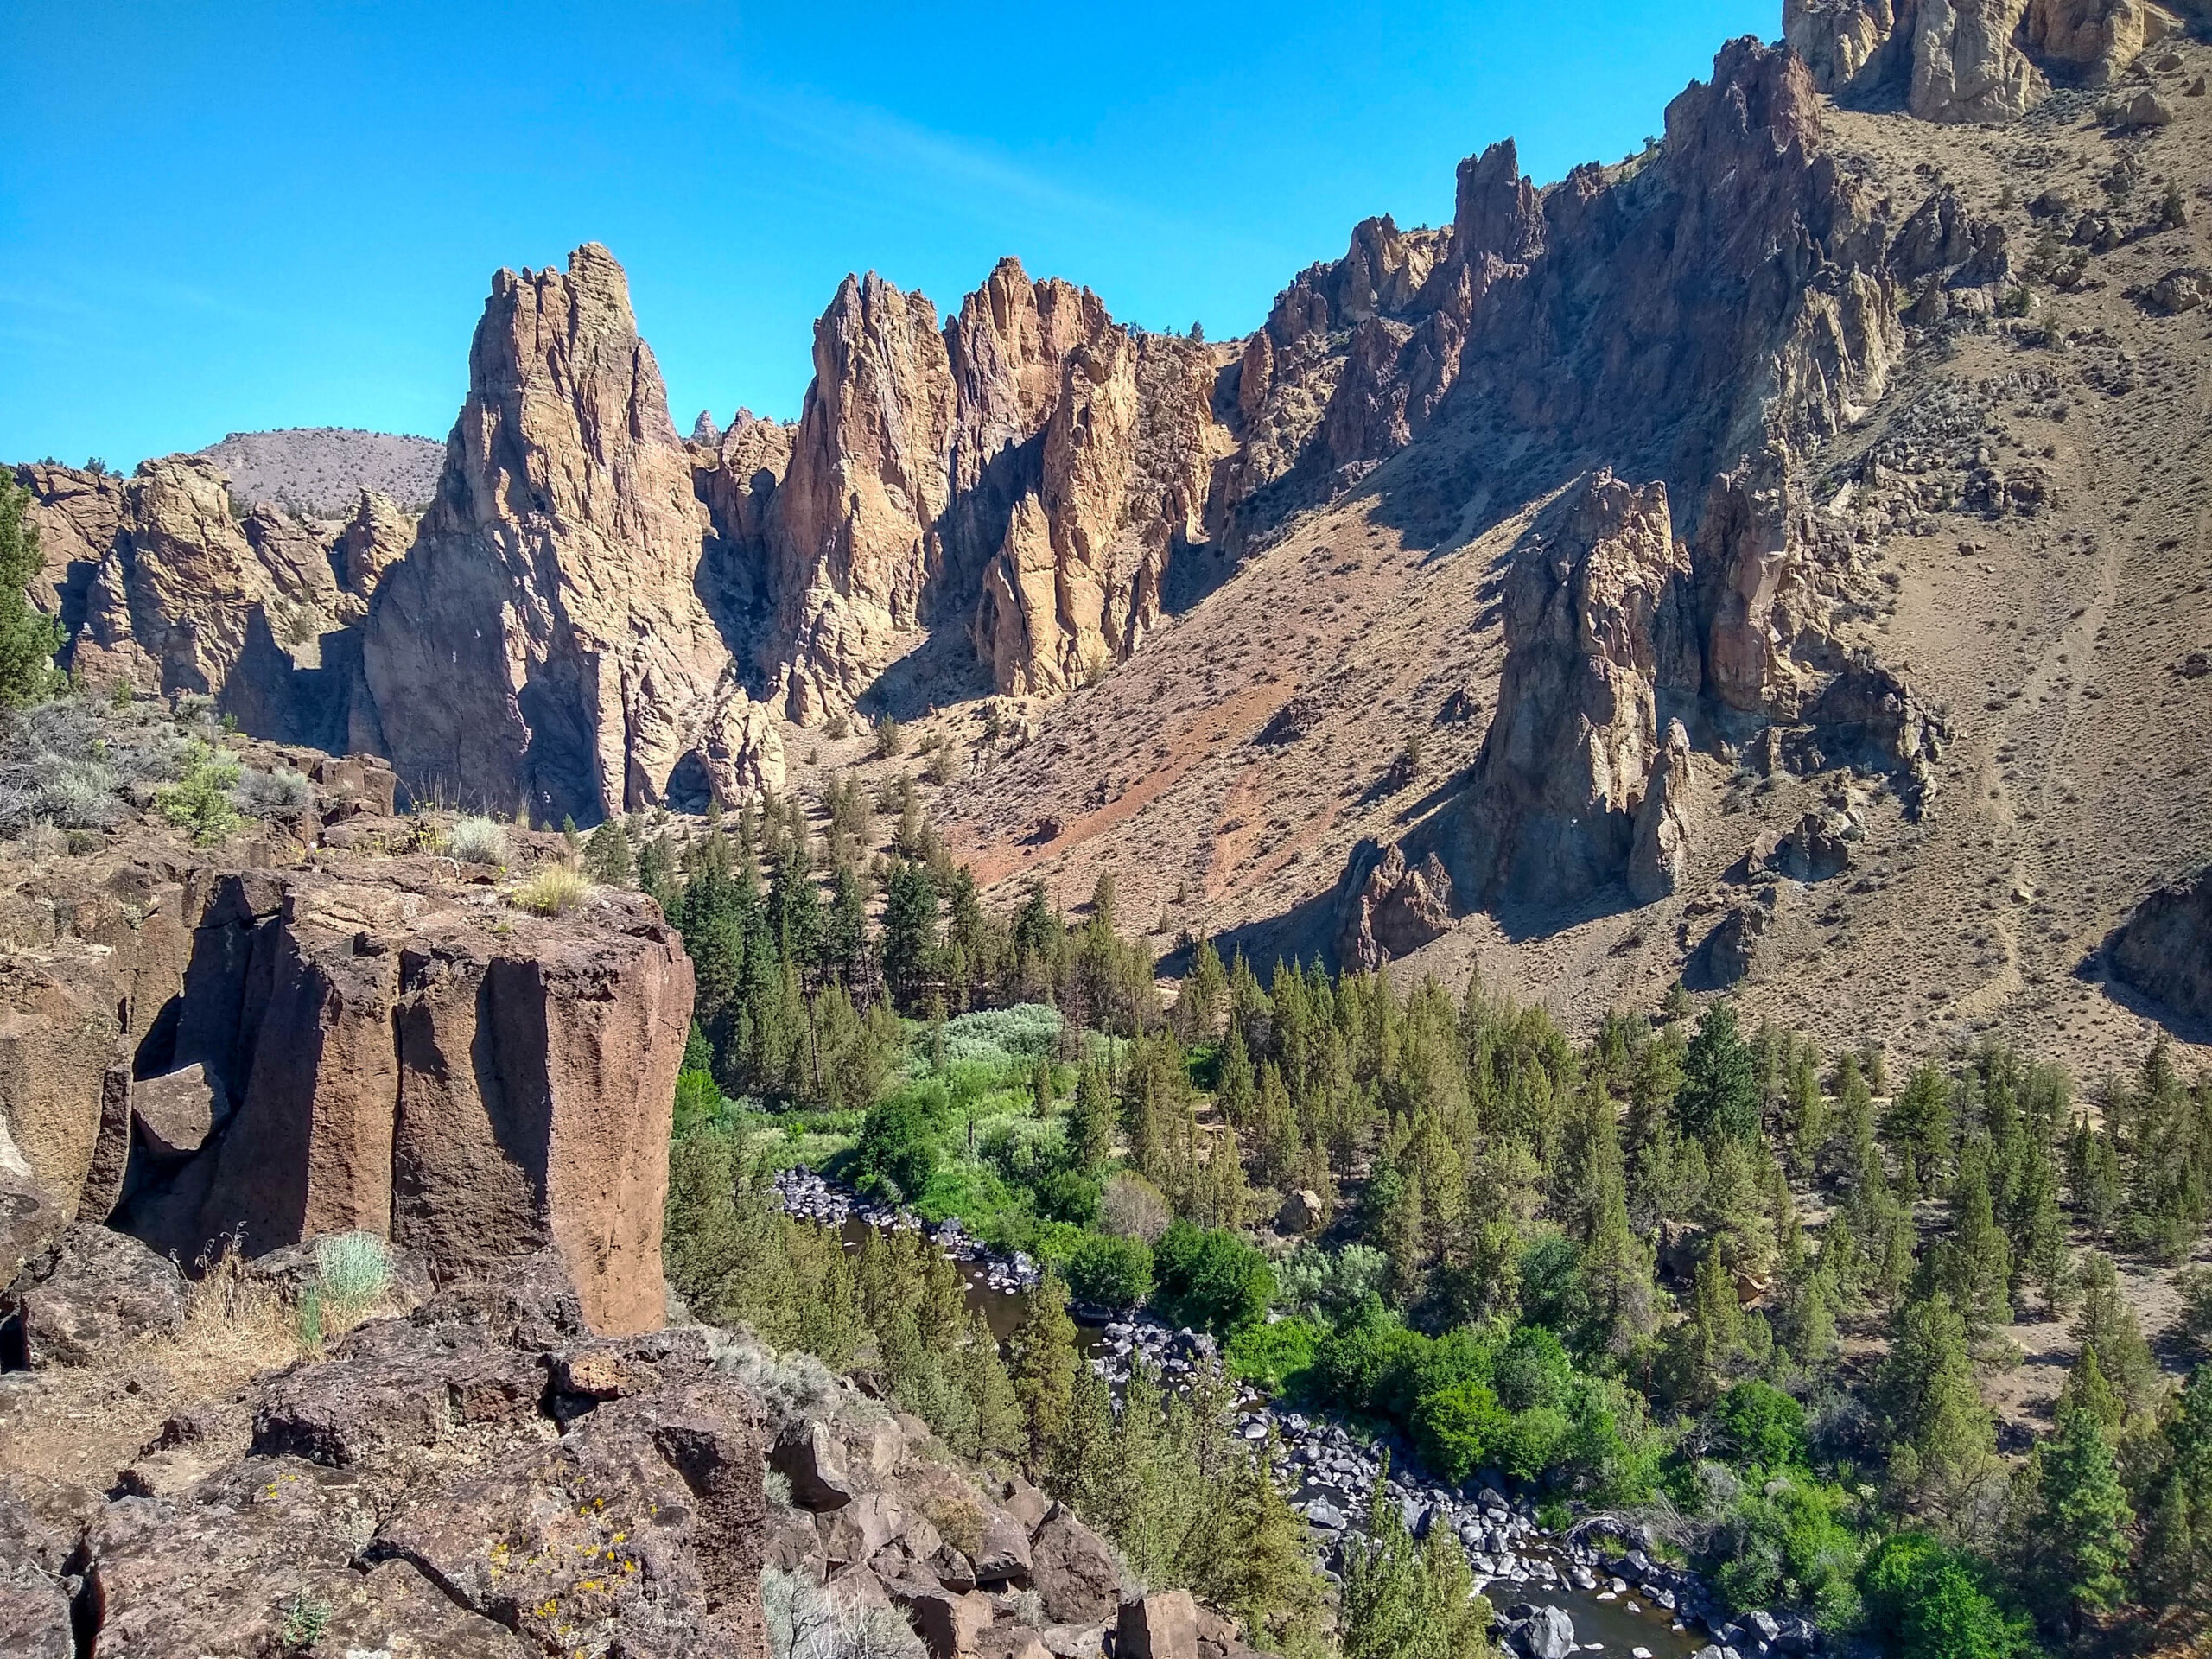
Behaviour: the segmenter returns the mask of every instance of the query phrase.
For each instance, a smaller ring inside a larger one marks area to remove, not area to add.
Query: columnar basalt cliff
[[[673,1092],[692,1007],[692,969],[679,941],[647,899],[607,889],[562,918],[535,918],[453,876],[451,861],[321,852],[296,869],[225,868],[177,849],[85,861],[24,878],[0,896],[10,959],[0,982],[0,1171],[51,1194],[60,1219],[108,1223],[188,1262],[228,1236],[255,1255],[322,1234],[366,1229],[409,1248],[441,1280],[551,1247],[594,1330],[619,1333],[657,1327],[663,1316],[660,1236]],[[396,779],[354,766],[366,794],[339,766],[319,797],[349,842],[405,836],[388,812]]]

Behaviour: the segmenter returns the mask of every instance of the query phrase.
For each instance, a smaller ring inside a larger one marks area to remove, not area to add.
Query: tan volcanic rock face
[[[726,703],[740,696],[728,650],[696,591],[709,516],[693,489],[691,457],[672,428],[658,368],[635,328],[623,271],[602,247],[587,244],[563,272],[499,272],[472,348],[470,393],[449,442],[446,474],[413,549],[385,572],[363,639],[365,675],[389,753],[417,788],[443,787],[461,799],[583,819],[663,801],[680,764]],[[764,748],[758,770],[780,777],[781,753]]]
[[[906,296],[871,272],[864,280],[848,279],[816,329],[815,375],[793,442],[791,464],[778,493],[780,603],[778,633],[790,652],[785,683],[790,715],[803,721],[850,703],[888,658],[898,635],[915,627],[936,556],[932,531],[950,496],[944,461],[952,429],[954,398],[950,359],[933,307],[923,296]]]

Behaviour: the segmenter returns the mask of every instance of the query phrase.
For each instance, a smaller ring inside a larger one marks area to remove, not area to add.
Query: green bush
[[[686,1136],[718,1120],[722,1114],[723,1098],[721,1089],[708,1071],[700,1069],[680,1071],[676,1088],[673,1131],[679,1137]]]
[[[1884,1541],[1867,1558],[1857,1579],[1864,1605],[1862,1627],[1878,1651],[1894,1659],[2025,1659],[2035,1651],[2024,1619],[2007,1613],[1991,1594],[1981,1574],[1968,1560],[1923,1534],[1902,1533]]]
[[[1715,1535],[1710,1555],[1719,1592],[1736,1608],[1798,1605],[1832,1628],[1850,1620],[1859,1603],[1855,1580],[1864,1545],[1848,1522],[1853,1502],[1844,1490],[1794,1474],[1745,1491]]]
[[[1309,1379],[1316,1354],[1325,1335],[1325,1328],[1313,1319],[1294,1317],[1271,1322],[1260,1322],[1241,1327],[1231,1337],[1224,1354],[1230,1375],[1272,1398],[1300,1391]]]
[[[1433,1471],[1452,1482],[1464,1481],[1479,1467],[1499,1462],[1513,1433],[1513,1414],[1502,1405],[1490,1384],[1469,1379],[1423,1395],[1415,1408],[1413,1427],[1423,1458]]]
[[[936,1170],[939,1155],[916,1090],[899,1092],[873,1107],[866,1113],[858,1145],[854,1149],[849,1173],[855,1185],[864,1192],[894,1202],[910,1202],[921,1195]]]
[[[243,821],[228,792],[239,778],[238,762],[196,741],[190,747],[186,772],[178,782],[156,792],[156,804],[168,822],[189,832],[194,845],[215,845],[237,830]]]
[[[1045,1218],[1083,1227],[1094,1225],[1099,1215],[1101,1195],[1099,1184],[1077,1172],[1064,1169],[1044,1173],[1032,1186],[1037,1211]]]
[[[1081,1301],[1117,1310],[1133,1307],[1150,1294],[1153,1287],[1153,1253],[1142,1240],[1099,1234],[1087,1234],[1065,1264],[1065,1274],[1071,1290]]]
[[[1273,1270],[1261,1250],[1227,1230],[1202,1230],[1186,1220],[1178,1220],[1164,1233],[1154,1252],[1154,1275],[1159,1287],[1154,1304],[1177,1323],[1225,1332],[1262,1318],[1274,1295]]]
[[[1804,1465],[1808,1454],[1803,1408],[1789,1395],[1764,1382],[1751,1380],[1735,1384],[1722,1396],[1714,1412],[1717,1445],[1735,1464],[1776,1471]]]

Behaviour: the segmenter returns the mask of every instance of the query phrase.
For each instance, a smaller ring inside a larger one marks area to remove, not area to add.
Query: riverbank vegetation
[[[1512,1483],[1548,1503],[1633,1510],[1739,1606],[1795,1606],[1898,1656],[2111,1650],[2113,1642],[2203,1629],[2212,1557],[2212,1371],[2177,1387],[2145,1343],[2114,1264],[2184,1262],[2212,1213],[2212,1084],[2181,1077],[2162,1046],[2086,1103],[2062,1072],[1993,1045],[1891,1078],[1881,1050],[1824,1055],[1787,1032],[1744,1030],[1725,1001],[1614,1017],[1584,1043],[1478,981],[1459,993],[1281,963],[1268,978],[1199,943],[1171,1002],[1155,992],[1149,952],[1116,931],[1110,880],[1072,924],[1036,888],[1011,918],[991,916],[907,794],[888,853],[861,867],[868,803],[836,796],[826,836],[774,804],[689,844],[647,836],[633,871],[679,925],[698,969],[700,1029],[681,1084],[667,1235],[671,1276],[696,1311],[881,1376],[958,1452],[1023,1466],[1103,1526],[1148,1577],[1200,1587],[1284,1643],[1318,1629],[1302,1522],[1227,1434],[1220,1380],[1170,1396],[1141,1377],[1118,1412],[1076,1356],[1064,1298],[1215,1331],[1234,1379],[1267,1393],[1344,1413],[1411,1448],[1440,1479]],[[924,1245],[878,1242],[856,1253],[773,1209],[769,1175],[798,1161],[1041,1262],[1047,1286],[1004,1353],[964,1311],[953,1268]],[[2075,1356],[2048,1436],[2002,1447],[1983,1386],[2018,1363],[2014,1320],[2069,1321]],[[1421,1605],[1415,1575],[1451,1573],[1422,1550],[1376,1547],[1363,1559],[1404,1572],[1396,1607]],[[1351,1574],[1338,1601],[1348,1650],[1363,1642]],[[1243,1516],[1236,1527],[1197,1528],[1193,1514]]]

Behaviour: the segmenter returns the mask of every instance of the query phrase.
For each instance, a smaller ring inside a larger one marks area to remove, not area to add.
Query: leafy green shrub
[[[1751,1380],[1733,1385],[1720,1399],[1714,1414],[1718,1445],[1736,1464],[1777,1471],[1805,1465],[1808,1453],[1803,1409],[1795,1399],[1764,1382]]]
[[[1878,1651],[1895,1659],[2025,1659],[2035,1651],[2024,1619],[2005,1611],[1973,1563],[1925,1535],[1907,1532],[1885,1539],[1867,1558],[1857,1579],[1864,1605],[1863,1627]]]
[[[1032,1186],[1038,1214],[1048,1219],[1088,1228],[1097,1220],[1102,1192],[1098,1183],[1074,1170],[1058,1170],[1044,1175]]]
[[[688,1135],[721,1118],[724,1102],[721,1091],[710,1072],[703,1069],[687,1069],[679,1073],[676,1088],[674,1114],[674,1133],[678,1138]]]
[[[852,1153],[850,1173],[855,1185],[867,1193],[896,1202],[908,1202],[920,1196],[938,1167],[938,1153],[917,1091],[907,1090],[895,1094],[870,1109],[864,1118],[860,1141]]]
[[[507,830],[497,821],[486,816],[473,815],[458,818],[446,832],[445,845],[449,854],[461,862],[497,866],[505,864],[508,855]]]
[[[1005,1008],[971,1012],[947,1020],[944,1027],[944,1046],[947,1062],[976,1061],[1002,1069],[1015,1061],[1052,1057],[1058,1050],[1063,1019],[1058,1009],[1042,1004],[1025,1003]]]
[[[217,844],[238,828],[242,820],[228,793],[240,774],[238,763],[228,755],[212,750],[207,744],[194,742],[186,772],[179,782],[157,792],[156,804],[166,820],[189,833],[195,845]]]
[[[1312,1319],[1295,1317],[1242,1326],[1231,1337],[1224,1353],[1230,1375],[1272,1397],[1300,1391],[1309,1381],[1314,1359],[1326,1331]]]
[[[1379,1294],[1388,1281],[1389,1262],[1384,1252],[1370,1246],[1354,1244],[1332,1253],[1310,1243],[1302,1244],[1278,1269],[1277,1306],[1293,1314],[1320,1314],[1336,1321],[1348,1318],[1370,1294]]]
[[[1262,1318],[1274,1295],[1274,1273],[1262,1252],[1227,1230],[1202,1230],[1185,1219],[1169,1226],[1154,1249],[1155,1302],[1168,1317],[1181,1324],[1225,1332]]]
[[[1118,1310],[1135,1306],[1150,1294],[1154,1286],[1152,1249],[1142,1240],[1090,1233],[1068,1260],[1064,1273],[1072,1294],[1086,1303]]]
[[[1841,1488],[1792,1474],[1745,1491],[1715,1535],[1708,1554],[1719,1592],[1737,1608],[1796,1605],[1832,1627],[1847,1621],[1858,1607],[1856,1578],[1864,1545],[1848,1522],[1853,1501]]]

